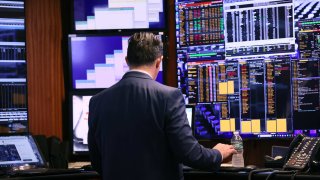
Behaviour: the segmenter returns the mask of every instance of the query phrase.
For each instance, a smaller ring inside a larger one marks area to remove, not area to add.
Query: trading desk
[[[230,180],[234,179],[239,180],[248,180],[250,173],[242,171],[238,172],[221,172],[223,171],[215,172],[210,172],[194,170],[186,171],[184,173],[185,180],[213,180],[211,179],[218,180]],[[70,179],[93,180],[98,180],[102,178],[94,171],[84,171],[77,173],[73,173],[67,174],[69,173],[60,174],[38,175],[22,177],[0,177],[0,179],[5,178],[12,180],[23,179],[60,179]],[[320,179],[320,173],[316,174],[309,174],[297,173],[293,178],[291,174],[274,174],[269,180],[311,180]],[[270,172],[266,173],[260,173],[252,175],[252,180],[266,180]]]

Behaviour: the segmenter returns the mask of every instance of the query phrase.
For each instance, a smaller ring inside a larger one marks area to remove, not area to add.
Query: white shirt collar
[[[153,79],[152,77],[147,71],[135,69],[132,69],[127,72],[139,72],[149,75],[147,76],[151,76],[149,77]]]

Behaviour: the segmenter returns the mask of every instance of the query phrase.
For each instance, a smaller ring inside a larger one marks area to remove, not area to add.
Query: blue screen
[[[71,35],[69,39],[71,47],[70,52],[71,63],[72,73],[72,83],[74,89],[84,89],[107,88],[111,86],[120,80],[125,73],[129,70],[125,60],[127,53],[128,42],[129,36],[81,36]],[[156,80],[161,83],[163,83],[163,72],[162,68],[161,68]]]

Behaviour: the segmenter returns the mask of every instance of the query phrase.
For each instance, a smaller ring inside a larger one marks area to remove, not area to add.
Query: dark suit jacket
[[[192,131],[188,123],[185,111],[185,104],[182,93],[177,89],[163,85],[153,80],[146,74],[139,72],[132,71],[125,74],[121,81],[91,98],[89,109],[89,127],[88,140],[91,160],[93,168],[97,170],[105,180],[122,180],[126,179],[143,180],[174,180],[183,179],[182,169],[180,163],[197,168],[211,170],[217,170],[221,163],[222,159],[221,154],[216,150],[203,148],[192,135]]]

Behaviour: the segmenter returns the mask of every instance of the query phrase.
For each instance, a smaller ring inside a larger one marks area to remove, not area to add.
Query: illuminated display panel
[[[27,104],[27,83],[26,50],[25,22],[24,5],[24,1],[0,1],[1,6],[0,7],[0,133],[15,133],[26,132],[28,131]]]
[[[250,0],[198,1],[188,1],[176,0],[176,26],[177,68],[178,86],[184,95],[187,104],[195,106],[194,127],[194,134],[199,139],[210,139],[220,137],[231,137],[233,131],[238,130],[245,137],[289,137],[302,132],[312,136],[320,136],[320,125],[316,123],[319,118],[319,55],[319,34],[320,2],[316,0],[287,0],[281,1],[269,0],[265,1],[259,0]],[[219,41],[210,41],[205,38],[194,38],[200,36],[192,36],[196,30],[203,36],[207,23],[201,23],[206,12],[204,9],[214,4],[221,7],[223,25],[215,24],[209,28],[223,30],[224,34]],[[206,43],[206,47],[214,47],[221,42],[219,50],[214,53],[202,53],[201,43]],[[196,12],[199,8],[201,13],[189,13],[189,9]]]
[[[96,35],[92,36],[82,35],[69,35],[70,53],[71,66],[72,80],[72,85],[74,89],[91,89],[108,88],[118,82],[122,77],[129,69],[125,60],[127,53],[128,42],[129,36],[102,36]],[[161,83],[163,83],[163,71],[162,66],[156,80]]]
[[[267,55],[271,54],[274,55],[293,54],[295,51],[295,40],[293,14],[294,14],[293,1],[289,0],[278,1],[270,0],[263,1],[257,0],[250,1],[244,0],[236,1],[224,1],[224,6],[226,33],[226,56],[230,58],[247,56]]]
[[[165,29],[164,0],[154,0],[150,1],[146,0],[110,0],[106,1],[96,0],[74,0],[74,20],[75,30],[107,30],[130,29]]]

